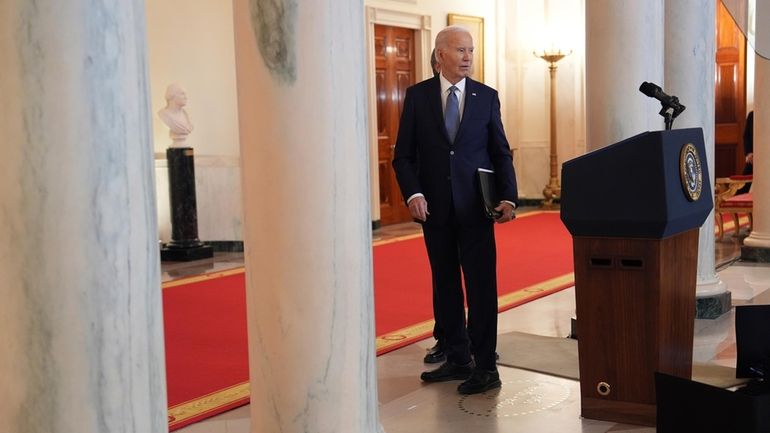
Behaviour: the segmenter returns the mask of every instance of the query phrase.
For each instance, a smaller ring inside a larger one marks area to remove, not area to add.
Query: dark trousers
[[[438,320],[435,320],[437,310],[438,310],[436,290],[436,283],[434,279],[432,282],[433,296],[432,298],[433,302],[434,322],[433,335],[434,339],[437,341],[438,347],[442,348],[443,340],[443,333],[439,324]]]
[[[449,361],[459,364],[465,364],[470,361],[471,350],[479,369],[495,370],[495,358],[497,323],[496,249],[492,222],[469,226],[458,224],[453,217],[446,225],[424,225],[423,229],[434,285],[434,313],[437,326],[441,331],[441,339]],[[466,301],[468,306],[467,326],[464,306]],[[463,279],[465,284],[465,295],[463,291]]]

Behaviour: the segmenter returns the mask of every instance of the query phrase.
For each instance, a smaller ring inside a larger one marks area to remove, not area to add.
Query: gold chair
[[[715,219],[717,226],[717,239],[722,240],[724,232],[724,222],[723,213],[731,214],[734,222],[735,235],[739,235],[740,229],[739,214],[747,214],[749,221],[749,231],[751,231],[753,220],[752,222],[753,199],[751,192],[736,195],[736,192],[745,185],[753,180],[752,175],[735,175],[730,177],[716,178],[715,195]]]

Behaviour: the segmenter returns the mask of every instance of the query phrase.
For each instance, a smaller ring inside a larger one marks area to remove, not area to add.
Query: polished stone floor
[[[456,432],[559,433],[592,433],[615,432],[645,433],[654,432],[654,428],[619,424],[580,418],[579,382],[507,367],[499,367],[503,388],[497,393],[463,397],[456,393],[457,382],[427,385],[420,382],[419,375],[427,366],[421,362],[426,350],[434,343],[429,339],[377,357],[377,367],[380,423],[386,433],[452,433]],[[501,313],[499,317],[499,333],[517,331],[548,336],[568,336],[575,305],[573,287]],[[770,304],[770,266],[738,262],[741,238],[728,235],[716,244],[716,262],[720,279],[725,282],[732,293],[733,305],[750,304]],[[694,361],[735,367],[735,347],[733,310],[714,320],[695,320]],[[245,406],[178,430],[182,433],[249,433],[249,408]],[[203,265],[209,269],[195,271],[197,264],[164,265],[164,279],[177,278],[172,275],[214,272],[235,264],[240,265],[238,254],[229,254]],[[415,225],[407,224],[376,231],[373,238],[378,241],[414,232]],[[539,390],[536,403],[522,398],[534,387]]]

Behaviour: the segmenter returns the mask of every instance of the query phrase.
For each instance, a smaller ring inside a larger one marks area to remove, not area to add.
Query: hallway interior
[[[377,368],[380,422],[386,433],[433,433],[474,432],[544,433],[655,432],[654,428],[619,424],[580,418],[580,382],[499,365],[503,386],[501,392],[465,397],[458,395],[455,389],[459,382],[451,382],[425,385],[419,379],[420,372],[436,367],[423,364],[422,359],[426,350],[434,344],[434,339],[428,339],[377,357]],[[570,288],[504,312],[499,315],[499,334],[515,331],[554,337],[566,337],[570,332],[570,321],[575,309],[574,288]],[[741,239],[729,234],[715,244],[718,275],[732,293],[733,306],[747,304],[770,304],[770,265],[739,262],[740,244],[746,233],[742,231]],[[711,320],[695,320],[694,361],[735,367],[734,309],[718,318]],[[249,406],[244,406],[176,431],[183,433],[249,433]],[[163,264],[163,280],[168,280],[242,265],[242,255],[238,253],[217,254],[214,260],[186,263]],[[523,411],[515,393],[536,385],[540,391],[538,409]],[[420,229],[410,223],[376,230],[373,235],[375,240],[411,234]],[[488,410],[493,407],[496,415],[490,416]]]

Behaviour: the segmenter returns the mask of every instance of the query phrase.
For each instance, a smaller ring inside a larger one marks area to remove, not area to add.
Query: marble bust
[[[173,83],[168,86],[165,95],[167,105],[157,113],[160,118],[169,129],[169,135],[172,140],[172,147],[188,147],[185,140],[193,129],[188,115],[184,108],[187,102],[186,92],[179,84]]]

